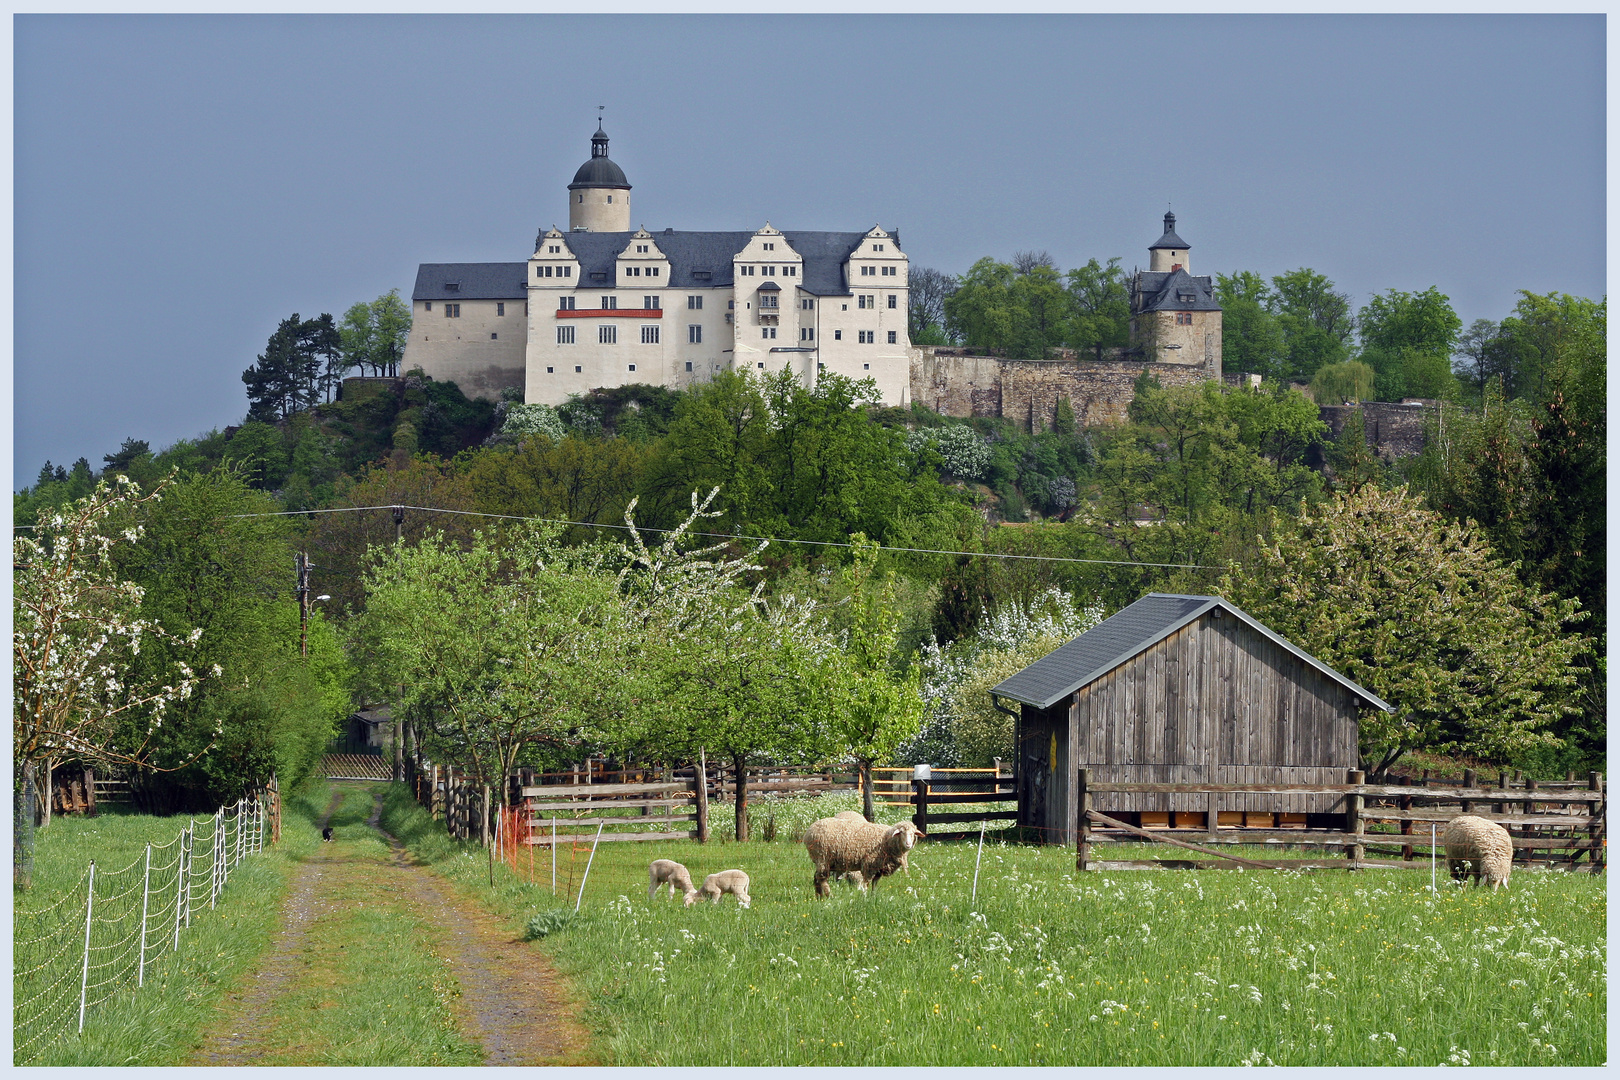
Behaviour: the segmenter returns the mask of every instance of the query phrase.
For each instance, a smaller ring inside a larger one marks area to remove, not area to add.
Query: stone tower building
[[[1204,368],[1215,378],[1221,374],[1221,309],[1214,298],[1212,279],[1208,276],[1193,277],[1189,271],[1189,245],[1175,232],[1176,218],[1168,211],[1164,217],[1164,233],[1150,248],[1150,270],[1136,272],[1131,289],[1132,337],[1148,361]]]
[[[622,169],[608,157],[608,137],[600,126],[592,138],[591,156],[576,172],[573,182],[569,184],[570,231],[611,232],[627,232],[631,230],[630,197],[631,187]]]

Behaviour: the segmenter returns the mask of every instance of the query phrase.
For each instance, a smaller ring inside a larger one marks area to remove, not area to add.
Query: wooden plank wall
[[[1098,783],[1341,783],[1346,769],[1357,767],[1356,704],[1350,692],[1236,618],[1203,616],[1076,693],[1072,710],[1076,766],[1087,765]],[[1095,808],[1101,811],[1205,810],[1196,796],[1163,793],[1100,793]],[[1344,810],[1342,795],[1235,796],[1228,810],[1330,812]]]

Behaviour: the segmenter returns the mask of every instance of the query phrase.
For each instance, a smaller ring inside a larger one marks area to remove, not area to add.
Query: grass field
[[[150,958],[143,989],[125,991],[87,1015],[84,1035],[75,1034],[78,981],[73,982],[69,1010],[74,1021],[66,1036],[50,1043],[32,1065],[156,1065],[177,1063],[185,1057],[228,986],[253,966],[276,928],[281,896],[295,859],[315,845],[313,822],[327,803],[324,787],[289,796],[284,806],[284,843],[242,863],[234,872],[216,910],[199,912],[181,936],[178,951],[159,951]],[[14,943],[53,929],[51,920],[30,920],[25,913],[49,908],[76,889],[91,858],[101,872],[133,865],[137,887],[146,843],[163,844],[173,840],[190,819],[105,812],[95,818],[62,816],[37,834],[34,885],[27,893],[15,893]],[[30,980],[14,976],[14,1002],[24,1001],[36,991]],[[14,973],[30,967],[31,953],[19,944],[14,955]],[[82,934],[82,910],[67,920]],[[14,1029],[14,1047],[34,1033]],[[52,1028],[37,1041],[47,1043],[58,1028]]]
[[[603,844],[595,855],[579,918],[540,943],[583,993],[602,1061],[627,1065],[1241,1065],[1596,1065],[1606,1060],[1605,903],[1604,879],[1558,872],[1518,872],[1505,893],[1444,884],[1436,897],[1420,871],[1317,872],[1155,871],[1075,874],[1069,849],[986,845],[977,902],[970,901],[976,849],[969,843],[923,843],[911,856],[912,871],[881,882],[869,897],[840,886],[829,901],[814,900],[803,846],[781,839],[774,843]],[[383,821],[437,869],[521,927],[533,913],[563,905],[550,894],[550,854],[536,850],[533,886],[502,868],[491,890],[484,853],[457,845],[397,788]],[[683,861],[695,877],[735,866],[752,875],[753,908],[646,902],[646,864],[657,856]],[[564,848],[559,854],[560,894],[578,887],[587,855]]]

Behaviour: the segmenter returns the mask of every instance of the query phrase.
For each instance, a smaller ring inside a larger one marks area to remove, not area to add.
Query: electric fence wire
[[[253,830],[262,828],[255,803],[244,801],[221,809],[203,823],[206,833],[188,825],[169,841],[147,845],[149,850],[124,867],[106,872],[88,865],[77,881],[49,904],[36,909],[14,909],[13,970],[13,1061],[25,1065],[54,1043],[82,1029],[85,1013],[143,985],[148,970],[159,957],[178,948],[181,930],[191,925],[191,913],[217,901],[226,888],[234,867],[263,848]],[[200,838],[209,847],[202,872],[197,872],[195,845]],[[172,851],[168,860],[153,862],[151,853]]]
[[[515,521],[528,521],[581,527],[632,531],[631,526],[524,515],[514,515],[400,504],[335,508],[228,515],[232,518],[253,518],[279,516],[295,516],[331,513],[404,510]],[[1221,565],[1162,563],[1005,553],[913,548],[876,544],[877,549],[899,553],[941,555],[1028,561],[1177,569],[1226,569]],[[843,548],[855,547],[851,542],[825,541],[692,531],[688,535],[714,539]],[[633,531],[640,533],[670,533],[677,530],[636,525]]]

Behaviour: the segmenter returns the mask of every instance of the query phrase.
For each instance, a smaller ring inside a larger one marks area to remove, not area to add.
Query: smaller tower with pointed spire
[[[1150,248],[1150,270],[1135,272],[1131,287],[1132,345],[1147,361],[1199,367],[1219,378],[1222,368],[1222,311],[1214,296],[1212,279],[1207,276],[1195,277],[1190,274],[1188,260],[1189,246],[1176,232],[1176,216],[1168,211],[1164,216],[1164,233]]]
[[[1164,233],[1150,248],[1150,270],[1154,272],[1172,272],[1178,269],[1190,271],[1188,258],[1189,246],[1175,233],[1176,219],[1173,213],[1167,211],[1164,217]]]

